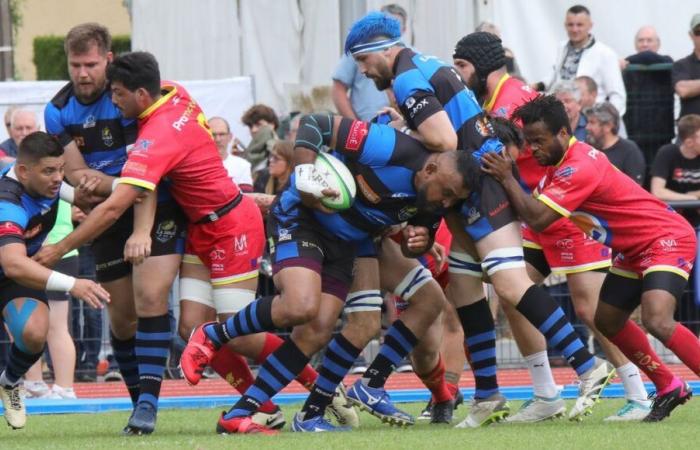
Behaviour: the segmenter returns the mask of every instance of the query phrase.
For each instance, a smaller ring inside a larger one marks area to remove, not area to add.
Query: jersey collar
[[[140,114],[137,119],[142,120],[149,116],[157,109],[173,97],[177,92],[177,87],[173,85],[163,85],[160,90],[168,92],[155,102]]]
[[[495,89],[489,100],[485,103],[483,107],[485,111],[490,113],[501,90],[503,85],[510,77],[509,73],[505,73],[499,80]]]
[[[572,135],[569,140],[568,146],[561,159],[555,166],[555,167],[559,167],[565,158],[572,146],[578,142],[577,138],[576,137]]]

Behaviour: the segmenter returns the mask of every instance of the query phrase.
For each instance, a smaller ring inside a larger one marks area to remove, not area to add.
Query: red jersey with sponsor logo
[[[239,189],[228,175],[211,134],[202,110],[182,86],[169,82],[162,82],[163,96],[139,116],[137,140],[128,155],[128,159],[121,173],[120,183],[130,184],[153,190],[162,178],[167,177],[171,184],[169,188],[172,195],[182,208],[190,221],[194,222],[231,202],[239,193]]]
[[[484,106],[484,110],[493,116],[510,119],[514,110],[518,107],[537,97],[537,92],[533,90],[525,83],[505,73],[499,81],[493,94],[489,100]],[[535,160],[529,147],[525,146],[521,151],[519,156],[516,161],[522,183],[532,192],[536,188],[538,183],[545,173],[545,167],[542,166]],[[522,124],[517,123],[518,127]]]
[[[674,245],[675,239],[694,235],[694,231],[685,219],[664,203],[646,191],[612,165],[603,153],[586,144],[579,142],[573,136],[562,160],[556,165],[548,168],[535,193],[535,197],[571,221],[596,240],[627,256],[638,255],[653,245],[665,242],[669,245]]]

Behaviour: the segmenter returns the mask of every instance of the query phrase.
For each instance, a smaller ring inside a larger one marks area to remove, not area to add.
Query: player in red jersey
[[[595,318],[596,327],[607,337],[655,383],[658,392],[651,411],[644,420],[650,422],[664,420],[675,407],[686,402],[693,395],[688,385],[670,372],[653,350],[645,334],[629,317],[632,311],[641,304],[643,322],[648,331],[675,353],[692,371],[700,376],[700,344],[696,336],[673,318],[675,307],[686,285],[696,252],[695,232],[685,219],[612,166],[603,153],[574,138],[562,103],[552,96],[543,96],[530,101],[515,111],[513,117],[523,122],[525,139],[539,163],[548,168],[533,197],[527,194],[511,174],[512,160],[505,154],[483,156],[484,170],[502,183],[516,209],[527,223],[536,230],[542,230],[562,217],[567,217],[593,238],[619,252],[604,282]]]
[[[617,368],[623,378],[628,402],[611,420],[639,420],[648,413],[650,403],[637,368],[627,360],[621,352],[596,330],[593,322],[597,301],[607,268],[611,266],[610,249],[586,236],[569,220],[559,220],[540,234],[523,224],[523,245],[530,278],[540,285],[550,273],[565,275],[577,315],[594,332],[610,362]],[[501,40],[491,33],[475,32],[464,37],[455,45],[454,63],[469,88],[476,92],[484,103],[484,108],[492,117],[510,119],[514,109],[539,95],[522,81],[509,75],[504,65],[497,67],[495,55],[504,53]],[[533,382],[533,397],[515,414],[507,418],[507,422],[535,422],[563,414],[565,407],[553,378],[549,363],[544,336],[507,302],[503,302],[502,307],[507,316],[517,344],[527,363]],[[508,140],[515,157],[522,185],[532,192],[544,174],[545,168],[539,165],[528,148],[519,149],[521,140],[517,132],[508,134],[508,123],[494,120],[494,126],[501,141]],[[571,419],[581,418],[593,406],[594,398],[580,396],[568,414]],[[506,132],[506,136],[500,136],[499,130]]]
[[[170,192],[183,210],[189,221],[186,253],[197,257],[209,270],[214,299],[241,307],[253,301],[257,284],[258,262],[264,246],[264,230],[260,211],[252,199],[244,196],[226,172],[201,109],[181,86],[165,81],[161,87],[158,65],[152,55],[142,52],[134,52],[115,59],[109,69],[109,77],[112,83],[113,100],[126,116],[139,119],[139,134],[124,166],[118,186],[107,200],[94,209],[76,230],[57,244],[44,249],[44,257],[51,258],[77,247],[109,226],[145,191],[152,191],[162,178],[167,177],[170,183]],[[272,352],[276,347],[262,333],[249,336],[232,345],[232,349],[252,358],[260,358],[260,351]],[[155,426],[155,412],[137,424],[142,433],[152,432]],[[137,262],[149,253],[151,247],[146,244],[130,257]],[[310,367],[304,384],[312,385],[316,375]],[[244,425],[250,429],[268,430],[251,421]],[[269,408],[274,410],[274,405],[262,405]]]

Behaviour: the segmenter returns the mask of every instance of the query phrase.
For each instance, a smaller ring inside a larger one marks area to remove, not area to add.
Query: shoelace
[[[21,410],[22,404],[21,405],[21,400],[20,389],[19,388],[15,388],[11,390],[10,390],[9,394],[10,404],[11,408],[17,410]]]

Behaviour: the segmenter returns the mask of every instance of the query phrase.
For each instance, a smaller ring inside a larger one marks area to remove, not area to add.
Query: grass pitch
[[[128,413],[77,414],[69,415],[29,416],[25,430],[14,431],[3,426],[0,430],[0,449],[112,449],[116,448],[181,449],[214,449],[227,448],[260,450],[269,448],[309,450],[344,449],[401,450],[504,449],[514,450],[529,449],[656,449],[700,449],[700,401],[696,400],[676,409],[671,418],[656,424],[630,423],[606,423],[602,420],[623,405],[623,400],[603,400],[583,423],[574,423],[564,419],[536,424],[520,425],[495,425],[480,429],[454,429],[449,426],[432,426],[422,421],[410,428],[393,428],[362,412],[360,429],[347,433],[299,434],[290,432],[288,427],[278,436],[221,436],[214,433],[219,410],[165,410],[160,412],[157,429],[153,435],[139,437],[119,435],[128,418]],[[405,410],[417,415],[424,404],[403,404]],[[301,405],[291,405],[283,408],[288,421]],[[461,406],[456,412],[456,419],[461,420],[466,416],[467,409]],[[521,403],[515,402],[510,405],[516,409]]]

